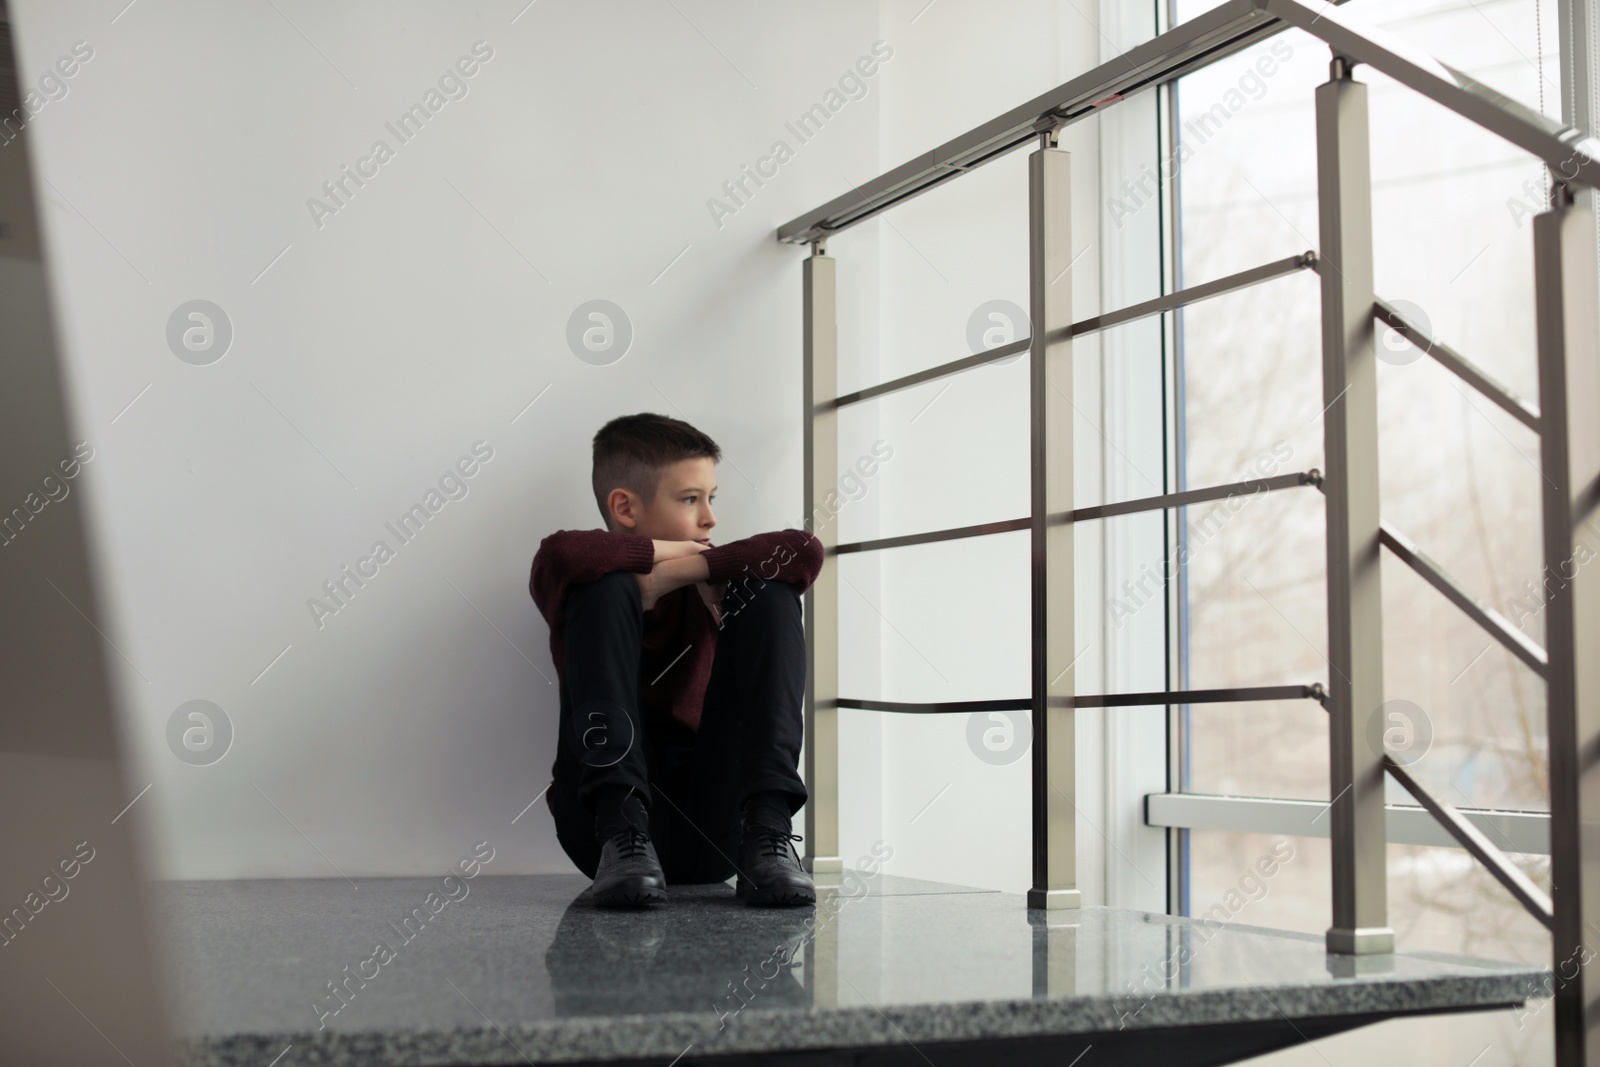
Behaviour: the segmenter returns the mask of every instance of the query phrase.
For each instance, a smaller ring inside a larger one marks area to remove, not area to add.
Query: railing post
[[[1376,359],[1373,320],[1374,292],[1367,86],[1351,79],[1349,61],[1335,55],[1330,80],[1316,90],[1324,420],[1329,674],[1330,818],[1332,883],[1332,924],[1325,936],[1329,953],[1368,954],[1393,952],[1394,936],[1387,922],[1385,779],[1382,750],[1367,743],[1368,721],[1383,704]]]
[[[1081,902],[1076,877],[1075,715],[1073,707],[1074,535],[1071,523],[1047,523],[1049,515],[1061,515],[1073,509],[1073,371],[1071,339],[1066,332],[1072,321],[1070,153],[1056,147],[1057,130],[1042,131],[1040,147],[1029,159],[1030,316],[1031,602],[1031,672],[1033,884],[1027,895],[1028,908],[1077,908]]]
[[[1600,761],[1600,574],[1592,564],[1600,550],[1600,417],[1600,323],[1594,303],[1597,283],[1594,189],[1572,192],[1559,182],[1552,190],[1552,208],[1534,219],[1534,258],[1542,456],[1544,588],[1548,660],[1547,729],[1549,758],[1556,1063],[1562,1067],[1600,1064],[1600,984],[1587,965],[1600,949]]]
[[[806,869],[815,874],[841,872],[838,836],[838,563],[831,551],[839,537],[835,522],[813,523],[819,505],[833,490],[838,468],[837,409],[817,406],[837,397],[836,260],[825,255],[822,243],[817,241],[803,264],[803,481],[804,525],[819,538],[827,552],[821,572],[804,596],[804,622],[807,665],[804,713],[805,754],[804,769],[808,798],[805,808]]]

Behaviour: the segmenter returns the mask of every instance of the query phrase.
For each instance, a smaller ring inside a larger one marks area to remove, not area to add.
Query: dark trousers
[[[560,736],[551,801],[559,841],[578,869],[593,878],[601,849],[594,830],[594,791],[606,784],[631,785],[648,804],[650,834],[669,883],[715,883],[733,876],[740,843],[740,804],[752,793],[775,790],[788,796],[792,815],[808,796],[797,770],[802,740],[805,655],[800,592],[786,582],[744,583],[717,633],[714,663],[697,732],[675,722],[642,724],[638,696],[643,618],[641,593],[632,572],[616,572],[569,589],[566,594],[563,668],[560,683]]]

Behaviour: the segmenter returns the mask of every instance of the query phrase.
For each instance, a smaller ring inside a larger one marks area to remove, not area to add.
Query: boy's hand
[[[709,547],[696,542],[687,542],[657,541],[657,545],[678,546],[693,546],[694,551],[683,551],[683,555],[657,562],[648,573],[633,573],[640,589],[643,611],[651,610],[662,596],[690,584],[705,582],[708,575],[708,566],[699,556]]]
[[[659,588],[656,578],[655,570],[645,573],[633,573],[640,590],[643,611],[647,612],[654,607],[660,595]]]
[[[694,541],[677,541],[653,539],[653,543],[655,551],[654,562],[659,563],[670,560],[688,558],[707,551],[710,546]]]
[[[720,628],[721,624],[720,607],[723,583],[717,582],[700,581],[694,584],[697,592],[708,609],[714,621]]]

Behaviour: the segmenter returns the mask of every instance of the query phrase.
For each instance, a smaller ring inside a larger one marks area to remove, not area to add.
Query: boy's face
[[[624,531],[659,540],[694,541],[710,544],[710,533],[716,522],[710,505],[716,491],[715,462],[707,456],[678,461],[662,469],[654,498],[647,505],[636,494],[624,489],[613,489],[609,500],[615,524]]]

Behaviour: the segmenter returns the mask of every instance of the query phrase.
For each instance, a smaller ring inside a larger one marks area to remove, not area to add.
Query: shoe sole
[[[667,895],[664,889],[652,887],[627,887],[616,889],[604,894],[595,894],[594,903],[597,907],[642,907],[655,904],[666,904]]]
[[[807,890],[790,887],[777,887],[765,889],[757,889],[740,879],[736,885],[736,897],[750,904],[764,906],[791,906],[815,904],[816,899],[814,890]]]

